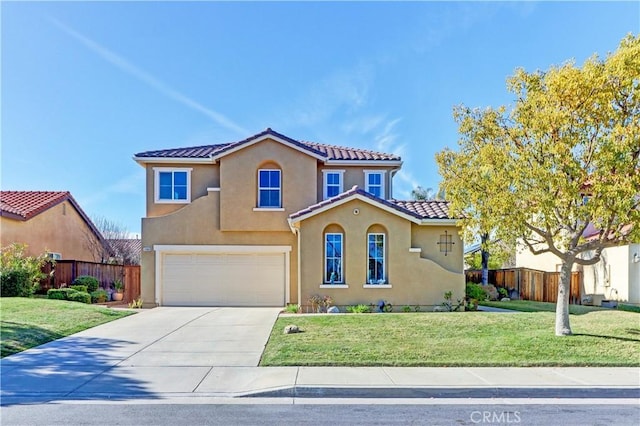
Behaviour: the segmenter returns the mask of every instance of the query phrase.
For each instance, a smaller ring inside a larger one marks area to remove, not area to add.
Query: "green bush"
[[[624,311],[640,313],[640,306],[630,305],[624,304],[620,304],[620,302],[617,306],[617,309],[620,310]]]
[[[89,293],[91,293],[97,290],[98,290],[99,284],[98,280],[94,277],[86,275],[82,276],[80,276],[75,279],[72,284],[75,285],[82,285],[86,286],[88,294]]]
[[[346,311],[349,313],[370,313],[372,308],[368,305],[362,304],[358,304],[360,305],[356,305],[348,306],[346,307]]]
[[[106,291],[104,290],[97,290],[91,293],[90,292],[91,299],[91,303],[103,303],[107,301],[108,295]]]
[[[61,300],[66,300],[66,292],[62,290],[65,290],[63,289],[49,289],[47,293],[47,297],[48,299]]]
[[[412,312],[412,307],[407,305],[406,305],[402,307],[402,312],[403,312],[407,313]]]
[[[0,274],[0,293],[1,297],[29,297],[33,295],[34,287],[33,283],[28,272],[24,270],[17,269],[15,270],[9,270]]]
[[[67,300],[77,302],[79,302],[87,304],[91,304],[91,296],[89,293],[83,292],[74,291],[72,292],[68,292],[67,295]]]
[[[86,285],[72,285],[68,287],[75,290],[77,290],[76,291],[88,293],[88,289]]]
[[[474,283],[469,281],[466,285],[465,295],[469,299],[473,299],[481,301],[485,300],[487,297],[485,290],[481,284]]]

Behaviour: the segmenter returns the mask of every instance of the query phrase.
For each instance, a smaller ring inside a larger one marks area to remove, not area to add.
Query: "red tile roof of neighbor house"
[[[369,161],[373,160],[384,161],[399,161],[402,159],[397,155],[356,148],[352,148],[295,140],[272,130],[269,128],[264,131],[238,142],[190,147],[158,150],[142,152],[135,155],[136,158],[206,158],[219,155],[257,139],[269,136],[271,136],[281,139],[310,153],[328,160]]]
[[[68,191],[0,191],[0,213],[4,216],[17,216],[22,220],[27,220],[40,213],[72,197]],[[9,215],[4,214],[9,212]]]
[[[409,215],[418,219],[451,219],[448,214],[448,202],[431,200],[427,201],[409,201],[387,200],[377,197],[363,190],[356,185],[349,190],[301,210],[290,215],[290,219],[295,219],[336,203],[342,200],[358,195],[365,197],[371,200],[405,214]]]

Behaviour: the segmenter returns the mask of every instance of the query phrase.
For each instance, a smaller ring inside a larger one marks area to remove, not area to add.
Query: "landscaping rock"
[[[332,306],[327,309],[327,313],[331,314],[340,313],[340,312],[339,308],[335,306]]]
[[[511,301],[511,299],[507,297],[505,297],[501,299],[501,302],[507,302]]]
[[[288,334],[299,333],[300,331],[299,327],[296,325],[286,325],[284,329],[284,334]]]

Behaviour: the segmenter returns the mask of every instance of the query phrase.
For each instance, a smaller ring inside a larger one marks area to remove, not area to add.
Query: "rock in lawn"
[[[284,329],[284,334],[288,334],[299,333],[300,331],[299,327],[296,325],[286,325]]]
[[[511,299],[507,297],[505,297],[501,299],[501,302],[507,302],[511,301]]]
[[[339,308],[335,306],[332,306],[327,309],[327,313],[333,314],[336,313],[340,313],[340,312]]]

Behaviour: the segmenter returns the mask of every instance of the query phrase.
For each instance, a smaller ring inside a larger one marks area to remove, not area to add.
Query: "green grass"
[[[479,305],[499,308],[515,310],[523,312],[555,312],[556,304],[548,302],[540,302],[524,300],[514,300],[506,302],[496,301],[480,301]],[[595,311],[601,311],[605,309],[599,307],[580,305],[569,305],[569,313],[575,315],[580,315]]]
[[[132,312],[114,310],[103,307],[74,302],[36,298],[23,298],[0,298],[0,347],[0,356],[4,357],[72,334],[131,314]]]
[[[261,366],[640,366],[640,316],[634,313],[606,310],[596,310],[584,314],[570,316],[574,336],[558,337],[554,335],[555,314],[550,312],[503,314],[477,312],[457,313],[409,313],[291,316],[278,318],[261,361]],[[296,324],[302,329],[302,333],[284,335],[283,330],[287,324]]]

